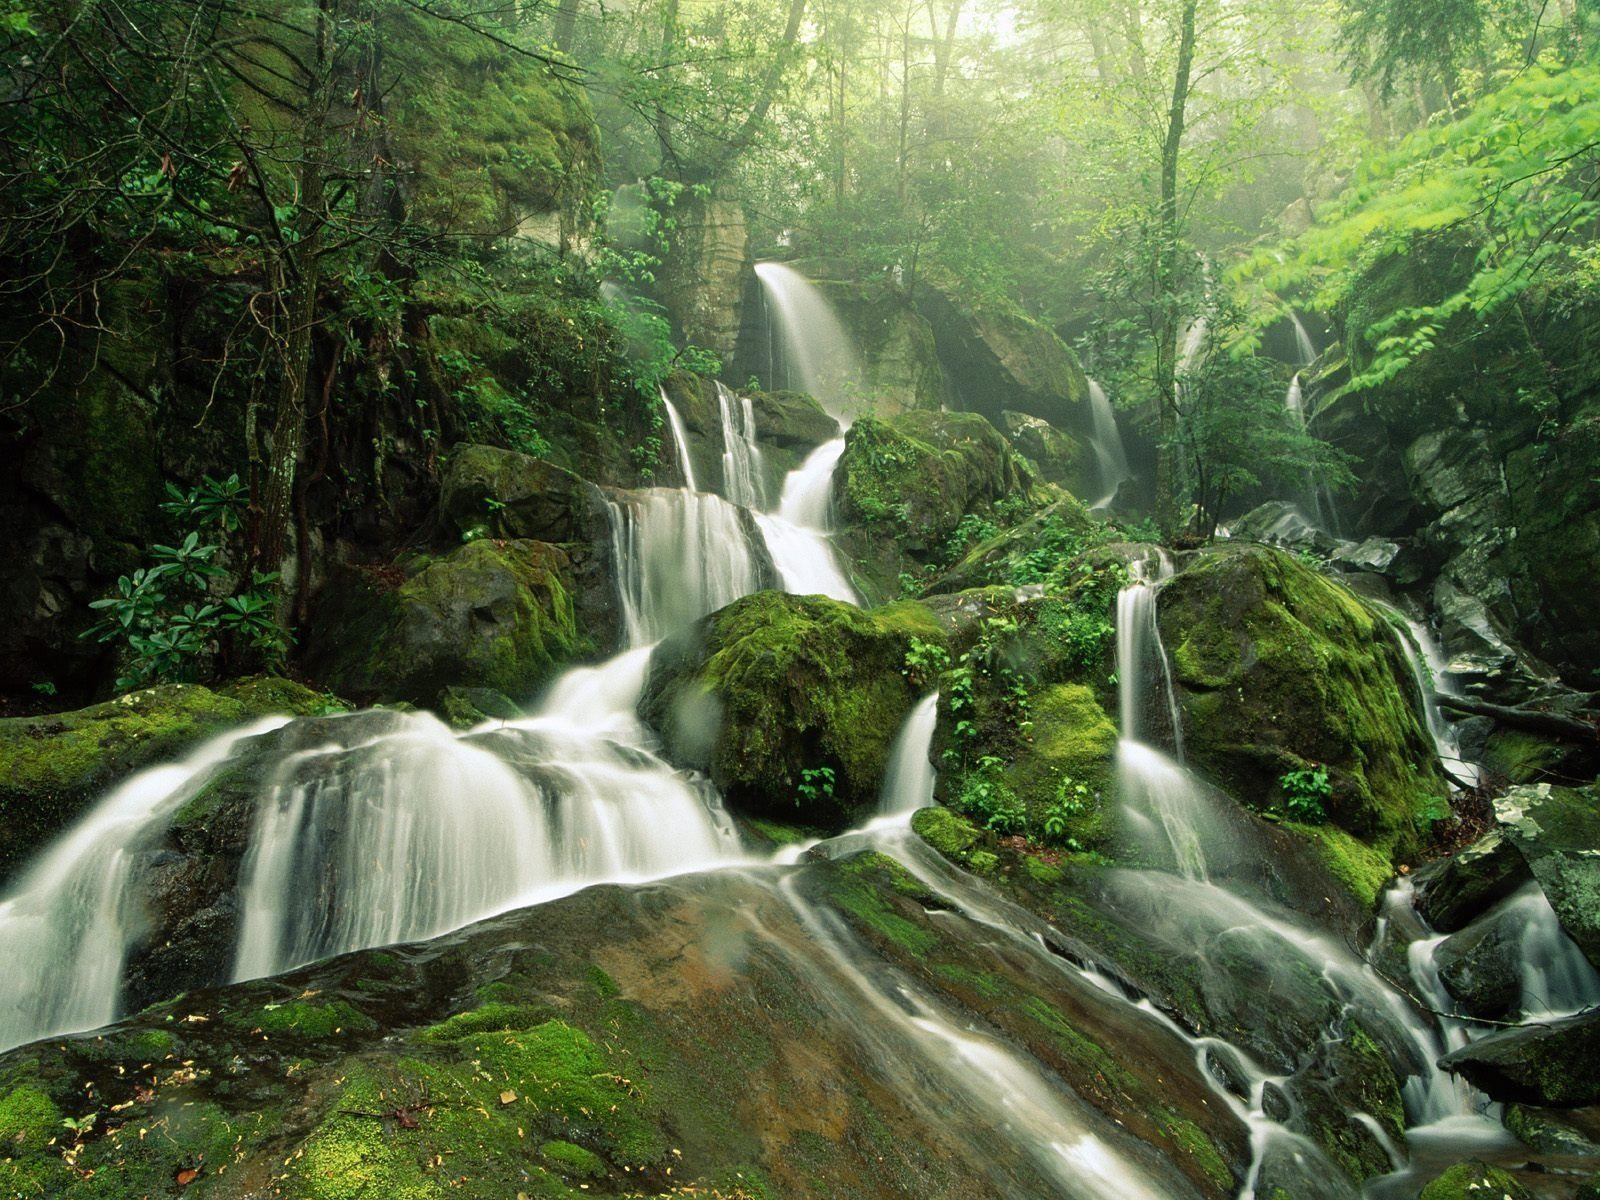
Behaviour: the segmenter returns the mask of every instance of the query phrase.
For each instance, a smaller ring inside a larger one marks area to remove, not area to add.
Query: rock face
[[[1593,335],[1591,317],[1523,321],[1508,315],[1482,327],[1465,311],[1441,332],[1432,349],[1391,384],[1342,397],[1326,415],[1326,433],[1357,456],[1361,490],[1354,508],[1359,533],[1414,536],[1420,576],[1477,599],[1500,641],[1509,638],[1567,671],[1584,673],[1600,664],[1600,639],[1588,607],[1593,584],[1584,566],[1600,557],[1600,513],[1590,499],[1600,460],[1600,409],[1593,404],[1594,370],[1581,348]],[[1362,370],[1373,356],[1366,330],[1399,309],[1453,294],[1470,275],[1477,248],[1451,238],[1433,238],[1381,257],[1368,267],[1346,319],[1348,364]]]
[[[396,587],[368,573],[347,570],[327,586],[317,611],[315,640],[307,647],[307,665],[332,687],[363,702],[398,699],[429,706],[436,704],[442,690],[452,685],[489,688],[526,701],[565,665],[596,648],[576,623],[573,598],[575,584],[571,559],[561,547],[538,541],[478,538],[420,566]]]
[[[1332,787],[1326,814],[1335,825],[1389,852],[1408,856],[1417,847],[1418,823],[1431,797],[1441,802],[1446,790],[1431,743],[1418,721],[1416,691],[1393,630],[1349,592],[1282,553],[1262,547],[1240,547],[1204,554],[1172,579],[1159,594],[1159,619],[1184,719],[1187,750],[1194,761],[1252,808],[1270,809],[1281,794],[1280,778],[1287,772],[1326,766]]]
[[[641,711],[662,734],[673,761],[707,771],[733,808],[773,817],[839,828],[877,799],[892,740],[916,698],[901,669],[912,637],[940,643],[944,638],[930,612],[909,602],[870,612],[824,598],[762,593],[740,600],[706,619],[689,635],[669,640],[656,653]]]
[[[554,465],[510,450],[489,446],[465,444],[452,448],[440,487],[439,512],[446,537],[453,541],[484,534],[494,538],[528,540],[562,544],[603,541],[609,532],[603,496],[595,486]]]
[[[1041,418],[1013,412],[1004,412],[1003,417],[1004,427],[1014,448],[1035,466],[1038,477],[1044,481],[1058,484],[1080,499],[1092,502],[1097,485],[1096,472],[1092,457],[1078,441]]]
[[[924,281],[917,292],[917,307],[932,326],[942,361],[955,383],[961,406],[984,415],[999,427],[1007,410],[1036,416],[1061,429],[1087,428],[1088,382],[1074,354],[1055,334],[1014,307],[995,305],[974,308],[956,288]]]
[[[685,341],[712,351],[725,362],[733,359],[742,323],[742,308],[748,283],[753,279],[745,214],[739,201],[715,196],[701,198],[685,192],[673,208],[676,225],[668,253],[657,271],[657,288],[669,316]]]
[[[48,839],[75,819],[94,799],[135,771],[175,757],[194,744],[239,723],[270,714],[307,714],[339,703],[287,680],[265,678],[240,681],[215,690],[194,685],[170,684],[131,693],[116,700],[76,711],[41,717],[0,720],[0,822],[7,834],[0,842],[0,884]]]
[[[1442,1058],[1440,1066],[1461,1075],[1494,1098],[1559,1108],[1581,1107],[1600,1103],[1600,1075],[1592,1067],[1600,1058],[1600,1012],[1592,1012],[1562,1020],[1510,1029],[1486,1036]]]
[[[1478,842],[1418,875],[1418,909],[1436,930],[1453,932],[1464,928],[1473,920],[1513,893],[1532,877],[1526,862],[1514,842],[1499,831],[1492,831]]]

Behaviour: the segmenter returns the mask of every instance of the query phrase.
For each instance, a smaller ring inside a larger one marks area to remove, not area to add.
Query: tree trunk
[[[1179,17],[1179,43],[1161,155],[1156,237],[1157,302],[1156,339],[1156,379],[1160,416],[1156,506],[1159,523],[1170,530],[1177,523],[1175,455],[1172,443],[1177,431],[1179,404],[1177,377],[1178,339],[1182,316],[1179,310],[1180,282],[1181,223],[1177,197],[1179,167],[1196,41],[1196,13],[1198,0],[1183,0]]]

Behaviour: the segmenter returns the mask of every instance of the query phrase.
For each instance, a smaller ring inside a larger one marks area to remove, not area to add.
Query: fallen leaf
[[[511,1090],[505,1090],[500,1093],[499,1098],[501,1105],[507,1105],[512,1104],[517,1100],[517,1096],[515,1092]]]
[[[175,1174],[175,1182],[181,1187],[186,1187],[191,1184],[199,1177],[200,1173],[199,1169],[195,1168],[182,1168]]]

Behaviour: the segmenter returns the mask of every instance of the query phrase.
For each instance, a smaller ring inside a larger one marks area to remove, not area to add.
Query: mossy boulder
[[[941,361],[952,376],[963,405],[1000,425],[1006,410],[1037,416],[1062,429],[1078,428],[1083,420],[1089,397],[1088,381],[1073,352],[1051,330],[1029,317],[1016,305],[992,299],[974,300],[952,281],[932,281],[919,288],[916,304],[933,328]]]
[[[1578,790],[1537,783],[1514,788],[1495,801],[1495,816],[1502,834],[1515,846],[1548,899],[1567,935],[1577,944],[1591,964],[1600,969],[1600,785]]]
[[[1575,1017],[1504,1030],[1487,1035],[1443,1057],[1439,1065],[1462,1076],[1495,1099],[1556,1108],[1575,1108],[1600,1104],[1600,1074],[1592,1068],[1600,1059],[1600,1011],[1591,1011]]]
[[[941,560],[962,518],[970,513],[986,513],[1006,497],[1026,498],[1032,483],[1028,469],[997,430],[975,414],[910,412],[886,422],[871,418],[858,419],[847,435],[845,450],[833,475],[841,546],[884,595],[898,594],[897,573],[909,566]]]
[[[1031,829],[1042,829],[1045,812],[1054,805],[1068,821],[1056,840],[1075,843],[1081,849],[1103,847],[1110,837],[1113,802],[1111,786],[1118,736],[1116,725],[1101,706],[1094,691],[1081,683],[1054,684],[1032,696],[1030,702],[1031,735],[1018,748],[1005,770],[1006,781],[1026,809]]]
[[[571,559],[563,548],[539,541],[478,538],[442,557],[416,563],[412,574],[395,587],[382,575],[351,570],[332,581],[321,599],[306,653],[307,667],[336,690],[365,702],[403,700],[426,706],[437,704],[442,689],[453,686],[494,689],[514,698],[527,699],[566,664],[594,649],[587,637],[580,635],[575,618]]]
[[[1033,464],[1038,478],[1046,482],[1058,484],[1075,496],[1089,499],[1098,485],[1093,458],[1078,440],[1039,417],[1007,411],[1003,416],[1005,430],[1014,448]]]
[[[0,880],[14,871],[52,835],[67,825],[102,793],[136,771],[177,756],[200,741],[246,721],[273,714],[302,715],[340,706],[338,701],[289,680],[264,676],[212,688],[187,684],[168,684],[133,692],[112,701],[65,713],[0,720],[0,821],[7,831],[0,843]]]
[[[453,542],[471,536],[563,543],[594,541],[606,528],[605,500],[596,487],[556,465],[507,449],[485,445],[461,444],[451,448],[441,485],[439,508],[446,536]]]
[[[902,671],[911,639],[940,642],[944,634],[926,609],[908,601],[867,612],[820,596],[801,597],[765,592],[744,598],[703,620],[695,629],[662,645],[655,655],[643,704],[644,715],[661,731],[674,761],[708,771],[732,807],[755,814],[837,828],[876,800],[893,740],[917,696]]]
[[[1326,767],[1332,784],[1326,815],[1338,827],[1402,860],[1418,851],[1429,807],[1441,807],[1447,789],[1432,745],[1418,720],[1415,687],[1394,630],[1354,595],[1279,551],[1252,545],[1200,555],[1161,590],[1158,621],[1171,659],[1191,759],[1250,807],[1264,812],[1275,809],[1282,797],[1280,779],[1287,772]]]
[[[1465,929],[1447,937],[1435,948],[1434,957],[1443,986],[1464,1012],[1476,1017],[1499,1020],[1514,1016],[1519,1010],[1522,994],[1521,960],[1523,951],[1523,924],[1514,914],[1501,910],[1481,918]]]
[[[1419,1194],[1418,1200],[1531,1200],[1531,1194],[1505,1170],[1477,1161],[1471,1161],[1454,1165],[1424,1187]]]

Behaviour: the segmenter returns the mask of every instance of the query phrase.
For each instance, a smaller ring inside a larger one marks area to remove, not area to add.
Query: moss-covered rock
[[[439,508],[449,538],[455,542],[469,536],[562,543],[594,541],[606,527],[605,501],[597,488],[560,467],[525,454],[493,446],[462,444],[451,448],[441,485]]]
[[[1530,1200],[1530,1193],[1514,1178],[1503,1169],[1476,1161],[1469,1161],[1451,1167],[1423,1188],[1419,1195],[1419,1200]]]
[[[1590,963],[1600,968],[1600,787],[1572,789],[1542,784],[1516,787],[1495,801],[1495,816],[1501,832],[1515,846],[1548,899],[1567,935],[1576,943]]]
[[[954,378],[963,404],[999,425],[1006,410],[1029,414],[1064,429],[1078,428],[1089,399],[1088,381],[1074,354],[1052,331],[1027,316],[1019,307],[989,298],[977,302],[952,282],[932,281],[919,288],[917,304],[934,329],[941,360]]]
[[[1027,467],[992,426],[975,414],[910,412],[886,422],[870,418],[858,420],[847,435],[846,448],[834,473],[834,488],[843,548],[871,579],[880,595],[898,594],[897,573],[913,565],[940,561],[964,516],[989,512],[995,503],[1009,496],[1025,498],[1031,485]]]
[[[1475,843],[1447,859],[1426,868],[1418,876],[1418,909],[1435,929],[1452,932],[1462,929],[1532,878],[1526,862],[1515,843],[1495,829]]]
[[[758,593],[707,617],[691,634],[667,642],[656,652],[642,710],[663,734],[675,761],[707,770],[733,807],[757,814],[836,827],[877,798],[891,743],[917,696],[901,671],[911,638],[940,642],[943,635],[928,611],[910,601],[867,612],[823,597]]]
[[[1028,813],[1030,828],[1043,831],[1047,813],[1054,811],[1064,823],[1051,839],[1083,849],[1103,848],[1111,835],[1113,800],[1111,784],[1118,738],[1117,729],[1090,687],[1080,684],[1056,684],[1030,697],[1031,736],[1019,747],[1005,770],[1006,781]]]
[[[1495,1032],[1445,1056],[1440,1065],[1462,1075],[1493,1098],[1558,1108],[1581,1107],[1600,1103],[1600,1074],[1593,1071],[1593,1064],[1600,1061],[1600,1010],[1575,1017]]]
[[[424,705],[435,705],[442,689],[452,685],[493,689],[517,698],[528,698],[563,666],[594,648],[578,630],[574,610],[571,560],[561,547],[530,540],[496,541],[481,537],[423,565],[395,588],[379,576],[350,571],[326,588],[307,650],[307,665],[334,689],[363,701],[401,699]]]
[[[339,707],[338,701],[291,681],[271,676],[228,683],[215,689],[185,684],[166,684],[139,691],[85,709],[45,716],[0,720],[0,818],[8,835],[0,841],[0,880],[13,871],[50,836],[68,824],[98,795],[139,769],[175,757],[195,743],[245,721],[274,714],[303,715]]]
[[[1269,811],[1281,800],[1280,778],[1287,772],[1327,767],[1332,787],[1326,814],[1335,825],[1401,859],[1416,853],[1429,806],[1441,806],[1446,789],[1432,745],[1418,720],[1414,685],[1392,628],[1348,591],[1282,553],[1262,547],[1240,547],[1203,555],[1170,581],[1160,594],[1159,621],[1170,657],[1186,728],[1186,746],[1193,760],[1252,808]]]

